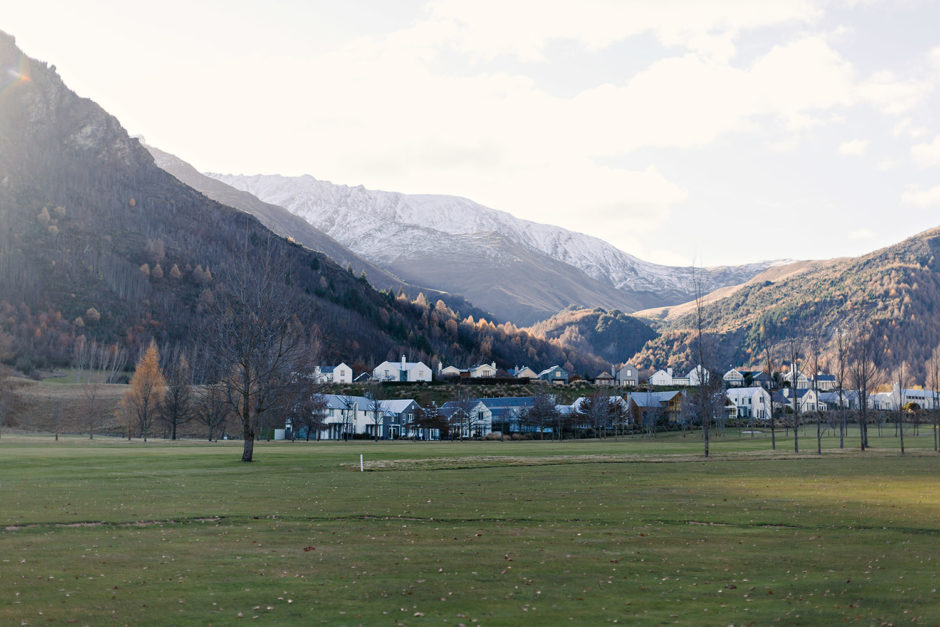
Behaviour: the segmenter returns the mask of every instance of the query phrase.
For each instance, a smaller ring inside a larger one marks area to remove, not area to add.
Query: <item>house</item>
[[[364,397],[328,394],[323,396],[325,401],[325,411],[322,439],[338,440],[347,439],[357,434],[365,432],[367,424],[373,419],[367,414],[372,404],[371,400]]]
[[[859,409],[859,396],[857,391],[851,390],[842,390],[841,398],[839,391],[818,392],[818,401],[820,405],[824,405],[827,410],[837,410],[841,407],[848,409]]]
[[[497,370],[495,362],[473,366],[469,370],[469,374],[470,378],[491,378],[496,376]]]
[[[751,385],[757,385],[766,389],[771,389],[773,382],[773,378],[765,372],[761,371],[755,371],[751,373]]]
[[[534,397],[498,397],[496,398],[479,398],[479,402],[486,408],[482,419],[489,422],[489,429],[483,435],[490,432],[508,434],[521,431],[520,418],[523,412],[534,405]]]
[[[462,371],[454,366],[451,365],[440,369],[438,373],[440,377],[447,378],[460,378]]]
[[[615,377],[617,382],[620,386],[631,387],[635,387],[639,385],[639,372],[637,368],[630,364],[625,364],[616,371]]]
[[[663,370],[658,370],[651,375],[649,379],[649,384],[656,386],[669,386],[673,385],[673,370],[670,366]]]
[[[464,402],[449,401],[443,404],[440,409],[441,414],[447,419],[451,426],[450,431],[452,437],[461,439],[486,437],[492,430],[492,412],[478,399],[470,399]]]
[[[351,368],[343,362],[336,366],[315,366],[313,376],[316,383],[336,383],[351,384],[353,380],[353,373]]]
[[[769,392],[761,386],[749,387],[731,388],[726,391],[726,396],[734,406],[734,413],[732,417],[741,418],[754,418],[762,420],[770,420],[771,396]]]
[[[391,399],[381,401],[379,406],[384,415],[383,423],[379,435],[380,439],[396,439],[408,436],[409,426],[414,422],[415,414],[421,408],[414,399]],[[374,421],[367,428],[366,432],[374,437],[376,425]]]
[[[796,388],[799,390],[812,388],[811,381],[805,374],[798,370],[796,374],[797,382]],[[781,373],[781,381],[784,386],[793,387],[793,379],[794,373],[792,369],[787,372]]]
[[[901,398],[901,406],[906,407],[910,405],[925,410],[934,410],[940,408],[940,399],[937,394],[930,390],[920,389],[904,389]],[[898,385],[894,384],[891,393],[897,404],[898,392]]]
[[[526,366],[516,366],[508,371],[511,376],[518,379],[527,379],[534,380],[539,378],[538,374],[530,368]]]
[[[364,372],[355,377],[353,381],[355,383],[367,383],[372,381],[372,376],[369,372]]]
[[[817,373],[815,377],[815,383],[817,391],[823,391],[827,392],[838,388],[836,378],[834,375],[826,373]]]
[[[827,409],[824,404],[819,403],[816,393],[811,389],[807,388],[794,391],[789,388],[783,388],[779,391],[774,393],[773,398],[774,405],[781,408],[789,407],[792,411],[794,408],[794,396],[797,400],[798,406],[801,413]]]
[[[745,387],[745,375],[742,371],[732,368],[725,373],[722,378],[725,386],[729,388],[738,387]]]
[[[380,381],[391,381],[410,382],[425,381],[430,382],[432,378],[432,372],[430,368],[422,362],[407,362],[403,354],[400,362],[391,362],[387,361],[383,362],[373,370],[373,379]]]
[[[595,377],[594,384],[600,386],[612,386],[615,382],[615,378],[609,372],[605,371]]]
[[[638,425],[647,425],[662,421],[673,423],[681,421],[681,406],[684,397],[682,391],[659,391],[657,392],[634,392],[630,394],[627,402],[633,422]]]
[[[687,385],[692,386],[697,386],[708,383],[710,376],[708,371],[701,365],[697,365],[691,370],[689,372],[686,377],[688,381]]]
[[[567,384],[569,379],[568,373],[562,367],[555,365],[540,372],[537,376],[538,379],[554,384]]]

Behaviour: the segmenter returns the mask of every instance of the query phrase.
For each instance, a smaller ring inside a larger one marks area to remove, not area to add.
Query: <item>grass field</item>
[[[171,443],[48,437],[3,433],[0,446],[0,624],[410,624],[735,624],[940,624],[937,566],[940,556],[940,458],[932,450],[932,434],[923,428],[919,437],[908,436],[909,455],[900,457],[894,437],[872,437],[873,451],[837,450],[832,439],[819,459],[812,436],[801,439],[809,455],[791,456],[792,442],[780,438],[777,455],[768,452],[768,439],[727,435],[713,444],[713,459],[703,460],[699,438],[675,436],[621,441],[425,443],[260,443],[253,465],[239,463],[240,444]],[[359,453],[365,454],[367,472],[359,472]]]

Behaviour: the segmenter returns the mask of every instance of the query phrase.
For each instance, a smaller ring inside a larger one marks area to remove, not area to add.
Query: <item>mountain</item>
[[[333,184],[309,176],[287,177],[272,175],[228,175],[211,173],[207,175],[270,203],[284,207],[375,264],[412,282],[459,293],[500,317],[528,324],[548,317],[567,305],[623,309],[627,311],[686,302],[695,294],[693,269],[658,265],[638,259],[597,238],[556,227],[519,219],[508,213],[484,207],[465,198],[435,195],[408,195]],[[765,262],[740,266],[697,269],[705,292],[745,281],[775,263]]]
[[[864,324],[870,324],[883,344],[878,365],[885,373],[906,361],[915,375],[922,374],[924,364],[940,340],[940,227],[917,235],[897,244],[860,257],[797,264],[773,269],[755,277],[728,294],[708,297],[702,311],[707,332],[716,336],[715,362],[722,368],[732,365],[756,365],[762,362],[764,344],[775,347],[778,361],[783,357],[782,348],[793,337],[805,351],[814,334],[820,337],[824,351],[832,364],[835,339],[839,329],[850,335]],[[668,364],[683,368],[694,364],[695,306],[691,303],[670,311],[643,312],[660,332],[635,358],[640,367],[661,367]]]
[[[643,348],[647,342],[657,337],[657,333],[651,329],[646,321],[617,310],[607,311],[601,308],[588,309],[584,308],[570,307],[551,317],[530,327],[526,330],[537,337],[551,341],[567,348],[596,354],[612,364],[623,363]]]
[[[240,264],[271,254],[282,260],[283,286],[312,313],[300,323],[320,330],[322,360],[373,363],[406,353],[419,360],[464,363],[491,359],[504,366],[525,361],[540,366],[566,362],[574,369],[593,369],[600,359],[565,350],[508,326],[462,316],[443,302],[376,291],[365,278],[339,266],[326,255],[274,234],[251,215],[208,198],[158,167],[148,151],[126,133],[119,121],[88,99],[79,97],[65,86],[53,67],[23,55],[12,37],[0,31],[0,341],[13,348],[2,357],[24,370],[68,363],[76,343],[88,338],[123,344],[135,352],[155,337],[159,342],[191,345],[205,308],[221,283],[234,281]]]

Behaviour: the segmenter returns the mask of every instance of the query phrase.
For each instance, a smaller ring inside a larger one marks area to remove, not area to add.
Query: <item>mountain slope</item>
[[[323,360],[373,362],[406,354],[431,363],[435,358],[451,362],[491,359],[504,366],[527,361],[542,365],[565,362],[577,368],[592,369],[598,358],[566,351],[508,327],[460,317],[443,302],[414,301],[374,290],[367,281],[336,265],[327,256],[275,236],[252,215],[212,201],[155,165],[152,156],[121,127],[120,123],[92,101],[77,96],[65,86],[52,67],[24,56],[10,36],[0,32],[0,309],[0,334],[13,338],[14,359],[30,367],[68,363],[73,346],[84,337],[118,342],[135,351],[153,338],[190,345],[206,301],[214,298],[215,286],[234,277],[241,261],[271,252],[283,260],[284,284],[313,311],[303,325],[320,329]]]
[[[717,336],[715,362],[723,368],[730,364],[759,364],[764,344],[779,348],[792,337],[805,349],[812,335],[818,334],[830,356],[838,329],[848,333],[869,322],[885,345],[879,355],[879,367],[888,372],[906,360],[915,374],[922,373],[923,365],[940,340],[940,228],[936,228],[862,257],[816,262],[773,279],[755,278],[726,297],[715,299],[703,308],[707,330]],[[684,313],[660,321],[661,336],[648,344],[636,357],[640,367],[674,365],[682,367],[693,365],[694,307],[687,306]]]
[[[480,234],[497,233],[501,237],[499,249],[477,248],[481,258],[475,274],[477,281],[503,289],[510,297],[488,305],[495,314],[529,322],[547,317],[555,312],[530,301],[513,302],[516,285],[503,279],[507,269],[525,257],[534,272],[549,258],[563,265],[546,274],[534,273],[528,278],[534,289],[552,294],[557,303],[600,306],[630,310],[680,303],[694,295],[693,268],[678,268],[649,263],[632,256],[599,239],[557,227],[522,220],[456,196],[409,195],[336,185],[307,176],[287,177],[272,175],[241,176],[209,173],[210,176],[271,203],[285,207],[367,259],[414,282],[433,285],[425,259],[429,251],[436,251],[446,259],[447,251],[462,239],[467,247],[478,243]],[[743,266],[710,268],[698,271],[706,291],[745,281],[772,264],[768,262]],[[475,285],[451,288],[483,307],[485,297]],[[583,289],[571,291],[557,283],[558,271],[563,268],[570,274],[566,284],[577,283]],[[507,244],[512,245],[512,254],[505,258]]]
[[[613,364],[618,364],[626,361],[657,335],[645,321],[617,310],[607,311],[601,308],[589,309],[570,308],[560,312],[548,320],[540,322],[527,329],[533,335],[572,349],[593,353]]]

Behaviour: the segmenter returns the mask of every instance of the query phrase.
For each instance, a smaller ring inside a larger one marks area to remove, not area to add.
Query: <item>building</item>
[[[543,381],[554,384],[567,384],[569,380],[568,372],[561,367],[556,365],[539,372],[537,378]]]
[[[386,361],[373,369],[373,379],[378,381],[389,382],[395,381],[406,382],[431,381],[432,377],[432,372],[430,368],[422,362],[407,362],[403,354],[399,363]]]
[[[524,366],[516,366],[508,371],[511,376],[518,379],[528,379],[533,380],[538,379],[538,373],[528,367],[523,365]]]
[[[351,368],[343,362],[336,366],[316,366],[314,369],[314,380],[318,383],[334,383],[351,384],[353,380],[353,373]]]
[[[739,387],[729,388],[726,392],[726,396],[733,404],[735,409],[734,418],[755,418],[761,420],[770,420],[771,394],[764,387],[755,386],[753,387]]]
[[[639,385],[639,372],[637,368],[631,364],[625,364],[616,370],[615,377],[618,385],[626,387],[635,387]]]

